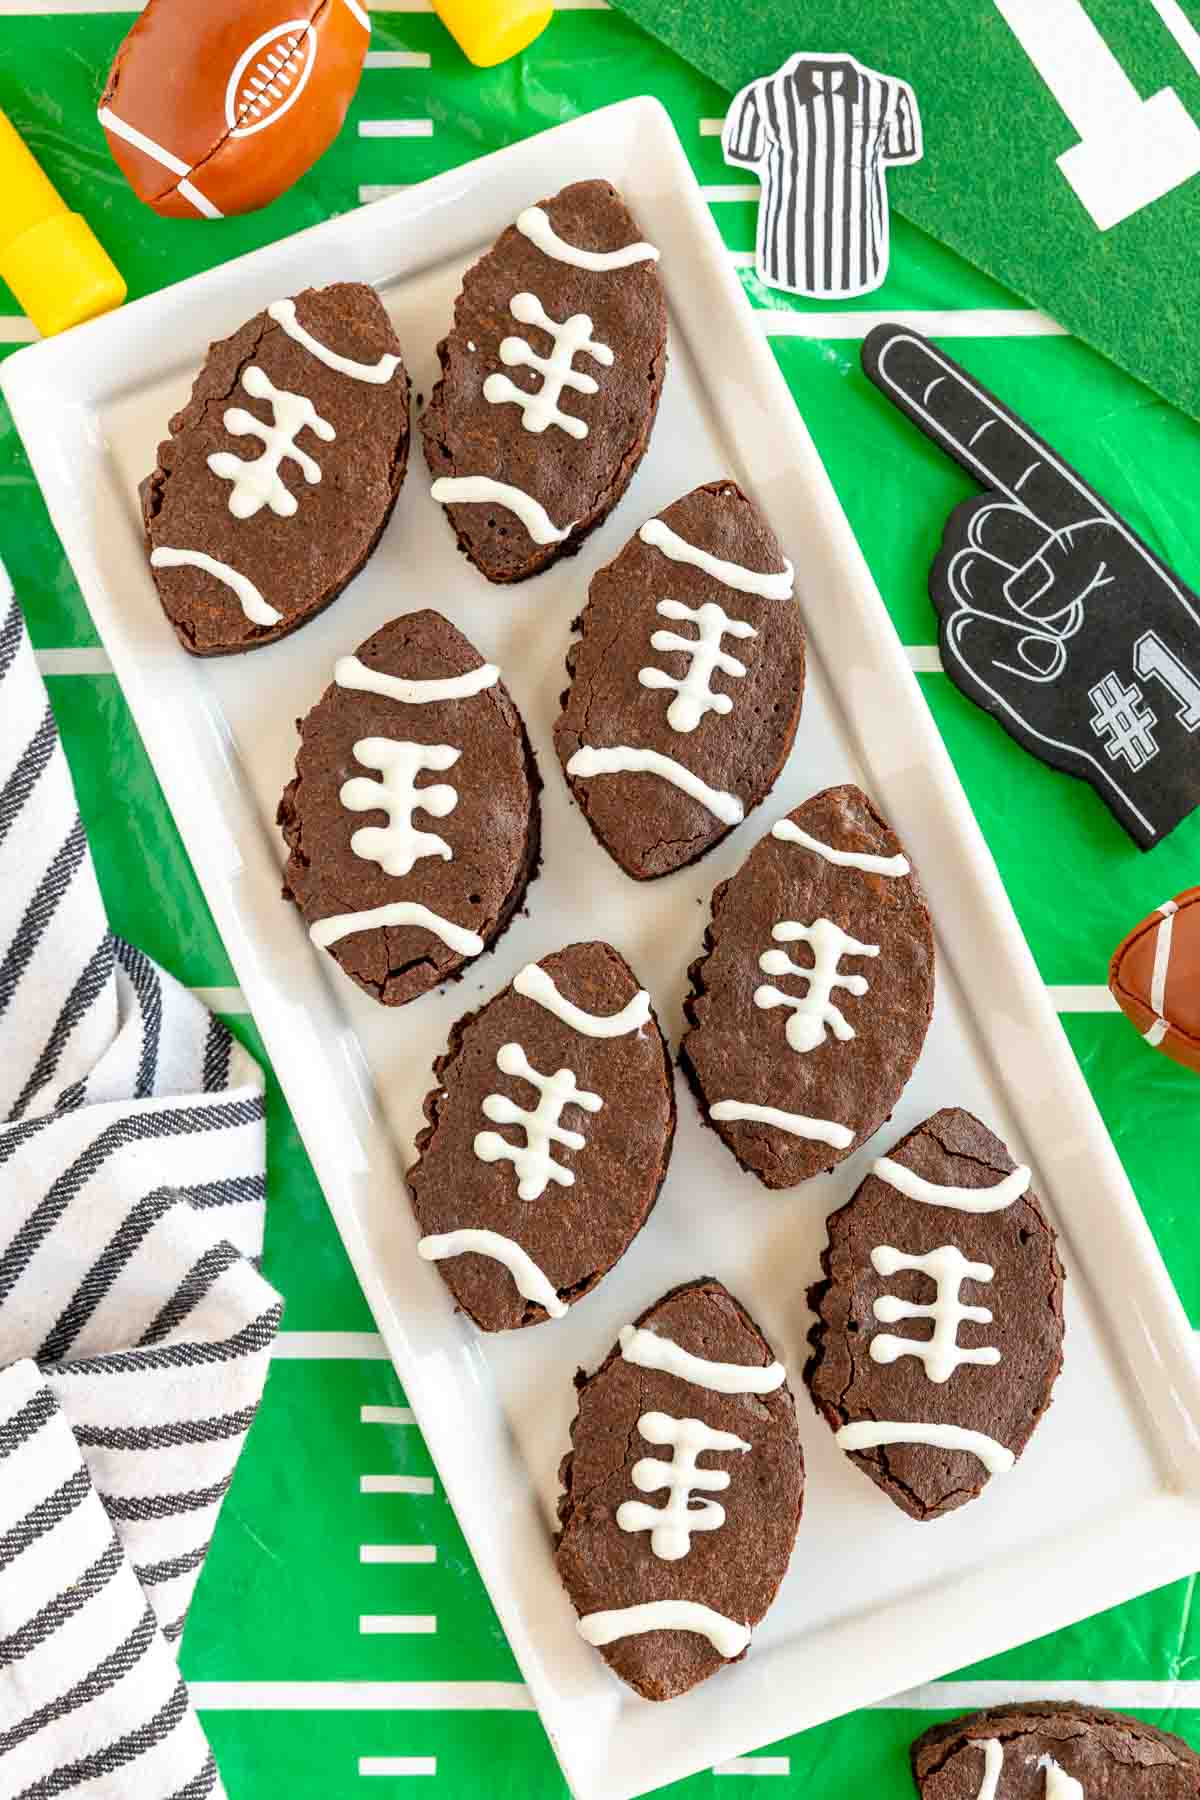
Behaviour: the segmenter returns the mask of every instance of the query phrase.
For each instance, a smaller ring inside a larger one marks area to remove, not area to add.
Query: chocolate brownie
[[[740,1163],[771,1189],[792,1187],[848,1157],[888,1119],[915,1066],[933,1013],[935,945],[920,883],[890,828],[860,788],[847,784],[822,791],[777,823],[756,846],[736,876],[716,887],[703,955],[692,967],[681,1062],[703,1111]]]
[[[140,486],[148,554],[161,602],[185,649],[200,656],[253,650],[288,634],[331,603],[370,557],[387,523],[405,475],[409,440],[409,384],[397,338],[375,290],[361,283],[340,283],[275,303],[228,338],[213,344],[186,406],[169,421],[170,436],[158,448],[158,467]]]
[[[642,526],[614,561],[595,574],[567,663],[570,681],[554,740],[570,786],[595,835],[626,873],[639,880],[670,874],[711,850],[770,790],[791,749],[800,716],[805,676],[805,632],[793,591],[793,572],[766,520],[736,484],[725,479],[695,489]]]
[[[363,990],[386,1005],[402,1005],[461,971],[503,934],[539,864],[541,782],[523,723],[495,665],[486,664],[468,640],[439,613],[424,609],[390,621],[334,667],[332,683],[298,727],[301,737],[294,778],[284,791],[277,814],[289,853],[283,894],[301,909],[313,938]]]
[[[727,1662],[741,1658],[785,1575],[802,1513],[804,1466],[792,1395],[783,1369],[755,1321],[719,1281],[707,1276],[670,1290],[622,1333],[595,1374],[577,1373],[578,1413],[571,1430],[572,1448],[561,1464],[560,1533],[555,1560],[586,1639],[596,1645],[613,1671],[646,1699],[663,1700],[685,1693]]]
[[[1032,1702],[1024,1705],[1001,1706],[931,1727],[912,1744],[912,1771],[922,1800],[978,1800],[989,1793],[999,1800],[1189,1800],[1200,1798],[1200,1759],[1184,1740],[1131,1717],[1075,1703]]]
[[[442,372],[420,423],[435,497],[444,503],[460,548],[491,582],[519,582],[576,550],[622,496],[645,451],[654,422],[666,366],[666,312],[654,247],[641,241],[637,223],[612,185],[595,179],[575,184],[525,210],[464,278],[450,335],[438,346]]]
[[[419,1253],[435,1262],[456,1302],[483,1330],[506,1330],[560,1317],[614,1266],[647,1220],[666,1175],[676,1126],[670,1053],[644,990],[618,951],[602,941],[575,944],[526,966],[496,998],[458,1022],[437,1064],[408,1185],[422,1236]]]
[[[848,1454],[897,1506],[916,1520],[934,1519],[976,1498],[992,1475],[1008,1472],[1048,1407],[1063,1358],[1063,1274],[1054,1232],[1030,1186],[1031,1171],[1017,1166],[1003,1143],[973,1115],[956,1107],[935,1113],[877,1162],[848,1203],[830,1215],[822,1266],[825,1278],[808,1292],[816,1318],[805,1376],[816,1406]]]

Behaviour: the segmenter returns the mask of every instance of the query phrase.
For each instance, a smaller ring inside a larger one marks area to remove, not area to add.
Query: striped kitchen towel
[[[257,1271],[264,1221],[264,1081],[256,1064],[192,995],[109,931],[63,752],[19,610],[0,569],[0,1800],[35,1800],[76,1792],[109,1800],[200,1800],[223,1790],[175,1665],[175,1650],[224,1495],[261,1394],[282,1303]]]

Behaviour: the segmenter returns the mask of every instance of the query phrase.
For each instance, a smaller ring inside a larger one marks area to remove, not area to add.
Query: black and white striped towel
[[[265,1133],[262,1073],[197,999],[108,929],[64,755],[19,610],[0,570],[0,1800],[79,1793],[105,1800],[201,1800],[223,1790],[175,1665],[175,1649],[225,1492],[261,1394],[282,1305],[256,1269],[263,1233]]]

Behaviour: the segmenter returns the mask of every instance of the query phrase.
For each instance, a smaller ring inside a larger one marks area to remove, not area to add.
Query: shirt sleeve
[[[760,81],[747,86],[735,97],[726,116],[722,132],[722,149],[726,161],[754,165],[761,160],[764,150],[764,136],[759,101]]]
[[[923,152],[920,117],[914,92],[906,82],[896,82],[894,98],[887,114],[884,153],[886,161],[896,163],[911,163],[920,159]]]

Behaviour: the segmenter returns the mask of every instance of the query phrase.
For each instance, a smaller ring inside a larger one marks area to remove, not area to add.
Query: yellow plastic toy
[[[43,336],[50,336],[121,304],[128,292],[125,281],[80,214],[71,213],[5,114],[0,110],[0,275],[7,281],[22,308]]]
[[[553,7],[536,0],[434,0],[434,10],[471,62],[479,67],[491,67],[516,55],[538,37],[553,17]]]

